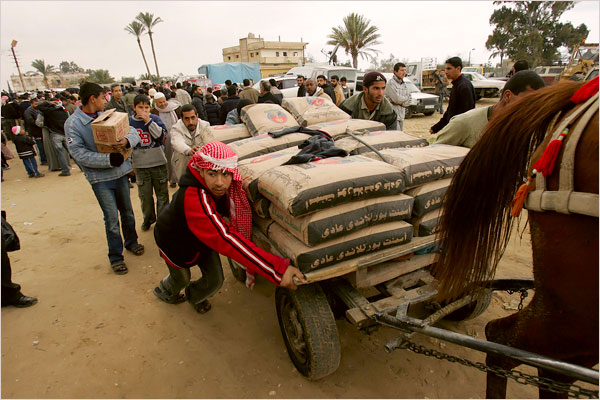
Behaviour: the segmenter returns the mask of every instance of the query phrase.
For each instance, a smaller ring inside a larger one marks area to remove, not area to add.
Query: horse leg
[[[511,337],[511,333],[515,330],[509,328],[515,325],[518,312],[507,317],[500,319],[490,321],[486,326],[485,331],[486,337],[489,341],[501,344],[507,344],[513,342],[514,338]],[[506,398],[507,377],[499,376],[491,372],[487,372],[486,387],[486,398]],[[491,354],[488,354],[486,358],[486,365],[490,367],[499,367],[506,370],[510,370],[520,365],[519,361],[512,359]]]
[[[598,363],[597,357],[593,355],[583,355],[562,360],[566,362],[586,367],[591,368]],[[570,384],[575,383],[576,379],[554,372],[538,368],[538,376],[551,379],[564,384]],[[555,392],[539,388],[539,398],[568,398],[567,392]]]

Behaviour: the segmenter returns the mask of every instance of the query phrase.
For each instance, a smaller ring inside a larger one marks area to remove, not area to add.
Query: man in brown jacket
[[[331,83],[332,88],[333,87],[335,95],[336,95],[336,105],[339,106],[346,98],[344,94],[343,90],[340,84],[339,83],[339,79],[337,75],[332,75],[330,79]]]
[[[244,79],[243,82],[243,88],[241,92],[239,94],[240,99],[246,99],[250,100],[253,104],[257,103],[260,92],[250,86],[250,82],[249,79]]]

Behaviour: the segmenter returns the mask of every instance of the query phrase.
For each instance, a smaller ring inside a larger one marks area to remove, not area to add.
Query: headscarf
[[[227,192],[227,196],[229,201],[229,215],[232,229],[240,234],[249,240],[251,239],[252,219],[251,208],[242,185],[242,177],[237,166],[237,154],[227,145],[221,142],[211,142],[202,146],[202,148],[194,154],[189,162],[188,167],[197,170],[206,169],[226,171],[232,173],[232,182]],[[246,286],[252,290],[255,283],[255,271],[246,268]]]
[[[251,228],[252,222],[251,209],[245,192],[242,186],[242,177],[237,167],[237,155],[229,146],[221,142],[211,142],[206,144],[192,156],[188,166],[196,170],[205,169],[228,171],[232,174],[232,182],[228,190],[227,195],[230,205],[230,215],[231,225],[233,229],[243,235],[246,239],[250,240],[251,236]]]

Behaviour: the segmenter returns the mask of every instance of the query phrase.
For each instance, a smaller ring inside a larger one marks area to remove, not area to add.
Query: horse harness
[[[554,118],[552,126],[557,127],[553,132],[551,140],[556,140],[562,135],[569,134],[569,139],[565,145],[559,172],[559,187],[557,191],[551,191],[546,189],[546,179],[542,173],[537,173],[535,177],[535,189],[529,193],[525,201],[525,206],[528,210],[540,212],[547,211],[553,211],[564,214],[581,214],[594,217],[599,217],[599,194],[578,192],[574,191],[574,177],[575,155],[578,142],[585,128],[592,117],[599,109],[599,97],[597,92],[557,125],[558,115]],[[568,130],[576,121],[580,121],[572,130]]]

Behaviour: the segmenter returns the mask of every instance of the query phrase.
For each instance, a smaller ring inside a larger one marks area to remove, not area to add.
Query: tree
[[[107,83],[111,83],[115,81],[113,77],[111,77],[108,70],[103,69],[93,70],[89,69],[85,71],[88,73],[87,81],[90,82],[94,82],[100,84]]]
[[[377,59],[373,59],[369,70],[372,70],[382,72],[393,72],[393,68],[396,63],[401,62],[394,55],[390,53],[389,58],[381,60]]]
[[[378,28],[374,26],[370,26],[370,21],[361,15],[352,13],[343,18],[344,25],[332,28],[332,33],[328,35],[329,40],[326,44],[335,45],[340,45],[344,50],[346,54],[351,56],[354,68],[358,68],[358,56],[364,59],[372,59],[379,52],[371,47],[381,43],[377,40],[381,35],[377,33]]]
[[[148,12],[144,13],[140,12],[135,19],[138,21],[145,27],[150,38],[151,46],[155,65],[157,73],[156,75],[160,80],[160,76],[156,58],[155,49],[153,42],[153,34],[152,30],[159,22],[164,22],[160,17],[154,18],[153,14]]]
[[[125,30],[136,37],[140,51],[142,55],[148,75],[151,75],[150,71],[141,43],[140,36],[144,33],[146,29],[139,21],[135,20],[125,27]]]
[[[65,74],[70,73],[74,73],[83,72],[83,68],[79,67],[76,63],[72,61],[70,62],[66,61],[62,61],[59,65],[59,69],[61,73]]]
[[[136,81],[134,76],[122,76],[120,82],[124,83],[128,83],[135,84]]]
[[[48,76],[56,73],[55,67],[52,65],[46,65],[44,60],[42,59],[36,59],[31,64],[33,68],[34,68],[42,74],[44,83],[46,87],[46,88],[50,88],[50,86],[48,80]]]
[[[493,34],[489,35],[486,44],[487,50],[495,50],[496,55],[507,56],[514,60],[523,59],[527,60],[531,66],[550,64],[560,60],[559,48],[564,46],[571,50],[573,46],[579,43],[586,38],[589,31],[583,23],[576,28],[569,22],[565,23],[559,22],[561,15],[574,6],[574,2],[560,1],[547,2],[529,1],[495,1],[494,4],[502,6],[493,12],[490,18],[490,24],[494,26]]]

